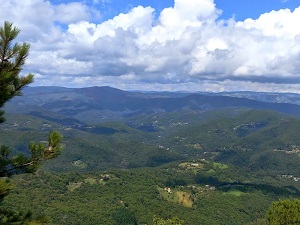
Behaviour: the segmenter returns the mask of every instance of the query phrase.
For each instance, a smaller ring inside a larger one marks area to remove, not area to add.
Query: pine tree
[[[14,27],[12,23],[5,21],[3,27],[0,27],[0,108],[3,107],[6,102],[15,96],[20,95],[22,88],[33,82],[33,74],[29,74],[21,77],[20,73],[29,53],[30,45],[27,43],[19,44],[14,41],[20,32],[20,28]],[[9,181],[9,177],[14,174],[18,174],[22,173],[35,171],[39,166],[42,161],[56,157],[62,149],[61,142],[63,137],[58,131],[52,131],[49,135],[48,144],[32,142],[29,145],[30,156],[28,157],[22,154],[11,156],[11,151],[7,145],[0,146],[0,202],[9,191],[13,187]],[[42,224],[50,221],[42,217],[33,221],[30,213],[25,213],[14,211],[1,207],[0,208],[0,224]],[[3,117],[4,111],[0,111],[0,123],[5,122]]]
[[[33,74],[29,74],[26,76],[20,77],[19,74],[21,71],[27,57],[28,57],[30,46],[28,43],[19,44],[13,42],[20,32],[21,31],[17,27],[13,27],[13,24],[5,20],[3,27],[0,27],[0,108],[10,99],[17,95],[19,95],[22,88],[29,84],[33,82]],[[0,113],[0,122],[3,122],[4,120],[2,116],[4,112],[2,110]]]
[[[21,44],[14,42],[20,32],[20,28],[14,27],[12,23],[5,21],[3,27],[0,27],[0,109],[10,99],[17,95],[21,95],[21,89],[27,85],[33,82],[33,73],[22,77],[19,75],[25,62],[29,53],[30,45],[26,43]],[[51,131],[49,137],[48,145],[33,142],[29,144],[30,158],[23,155],[10,156],[11,151],[8,146],[0,146],[0,177],[8,176],[24,172],[28,172],[36,170],[40,161],[50,159],[57,156],[60,152],[62,148],[60,144],[62,136],[59,132]],[[3,186],[0,185],[0,197],[7,192],[1,189],[4,185],[7,190],[9,186],[2,180]],[[0,123],[4,120],[2,116],[4,112],[0,111]]]

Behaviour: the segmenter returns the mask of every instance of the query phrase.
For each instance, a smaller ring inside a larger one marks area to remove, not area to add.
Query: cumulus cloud
[[[2,3],[3,12],[0,16],[0,21],[9,20],[22,29],[20,40],[30,42],[32,47],[25,71],[33,72],[39,74],[35,82],[42,85],[46,84],[68,86],[110,85],[125,89],[141,89],[206,90],[213,91],[236,90],[246,87],[250,90],[278,91],[297,90],[298,86],[300,70],[300,27],[297,23],[300,19],[300,7],[293,10],[285,9],[263,13],[258,19],[247,19],[243,21],[227,20],[220,20],[219,17],[222,12],[215,4],[213,0],[175,0],[173,7],[163,9],[159,14],[151,7],[136,6],[126,13],[122,13],[109,20],[99,23],[91,22],[95,14],[102,14],[95,9],[95,5],[109,2],[105,0],[93,1],[93,7],[81,2],[76,2],[54,5],[45,0],[7,0]]]
[[[89,18],[89,10],[87,6],[82,4],[83,3],[76,2],[72,2],[74,3],[64,4],[60,4],[54,7],[55,13],[55,20],[65,24],[73,23],[79,21],[84,20],[88,20]]]

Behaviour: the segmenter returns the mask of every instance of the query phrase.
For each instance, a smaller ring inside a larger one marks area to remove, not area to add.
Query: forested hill
[[[59,157],[44,164],[42,169],[35,174],[23,174],[13,178],[14,187],[3,203],[5,207],[25,211],[29,210],[37,214],[51,216],[53,224],[120,225],[123,220],[130,221],[124,224],[143,224],[154,225],[153,218],[157,217],[165,219],[178,217],[186,225],[263,225],[265,213],[273,201],[284,198],[300,198],[299,147],[300,119],[270,111],[238,109],[233,111],[229,109],[204,112],[187,111],[151,114],[130,118],[124,122],[102,123],[97,125],[72,127],[27,115],[7,114],[7,121],[1,125],[0,141],[23,152],[30,140],[43,141],[50,129],[59,130],[64,136],[63,144],[65,148]],[[149,131],[140,129],[150,126],[154,129]]]
[[[5,109],[7,112],[29,114],[42,117],[52,118],[56,120],[60,118],[65,120],[72,119],[69,123],[77,123],[73,119],[85,122],[101,122],[105,121],[118,120],[138,115],[142,115],[160,112],[171,112],[185,110],[203,110],[201,111],[229,108],[245,108],[274,110],[280,112],[300,116],[300,106],[296,104],[291,104],[292,102],[299,103],[300,95],[294,94],[290,94],[250,93],[184,93],[154,92],[148,93],[124,91],[109,87],[70,88],[56,87],[27,87],[24,91],[22,97],[17,97],[7,103]],[[233,98],[229,95],[238,96]]]
[[[186,225],[265,225],[265,214],[271,203],[281,198],[300,198],[300,131],[299,104],[277,103],[275,97],[265,98],[268,94],[258,92],[255,98],[267,101],[203,93],[151,93],[129,92],[107,87],[98,87],[75,89],[56,87],[36,87],[25,89],[24,96],[15,98],[6,105],[5,123],[0,124],[0,142],[10,147],[14,153],[28,153],[28,143],[32,141],[44,143],[49,131],[57,130],[64,136],[63,143],[64,149],[58,157],[45,163],[37,173],[13,176],[14,188],[2,204],[8,208],[24,212],[31,211],[36,215],[45,214],[51,217],[53,224],[95,224],[120,225],[122,220],[128,220],[130,224],[144,224],[153,225],[154,218],[179,218]]]

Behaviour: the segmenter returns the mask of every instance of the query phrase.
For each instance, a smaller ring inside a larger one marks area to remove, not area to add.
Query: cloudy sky
[[[1,11],[0,18],[1,25],[6,20],[12,22],[22,30],[17,42],[29,42],[31,46],[30,55],[22,73],[32,72],[36,75],[34,85],[76,87],[99,86],[110,86],[126,90],[202,91],[247,91],[300,92],[300,0],[151,0],[31,0],[0,0]]]

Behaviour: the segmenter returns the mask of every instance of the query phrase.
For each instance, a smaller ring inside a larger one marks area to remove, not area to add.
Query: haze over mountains
[[[23,96],[14,98],[6,104],[5,108],[6,112],[28,114],[43,117],[48,117],[55,120],[60,119],[65,119],[66,123],[77,120],[88,123],[118,120],[138,115],[143,115],[160,112],[171,112],[185,110],[211,110],[229,108],[246,108],[272,110],[293,115],[300,116],[300,95],[289,93],[270,93],[248,92],[200,93],[156,92],[133,92],[125,91],[109,87],[68,88],[58,87],[27,87],[23,92]]]

